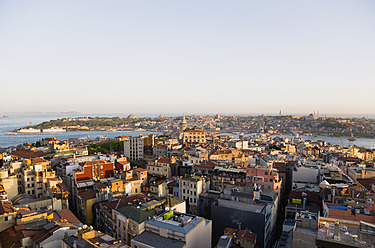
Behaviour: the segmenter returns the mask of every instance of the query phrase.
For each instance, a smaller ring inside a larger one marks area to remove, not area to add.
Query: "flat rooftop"
[[[142,243],[147,245],[151,247],[160,248],[168,247],[173,248],[181,248],[185,247],[185,243],[180,241],[169,238],[163,237],[157,234],[147,231],[146,231],[141,234],[135,237],[132,241],[133,244],[134,240],[136,242]]]
[[[164,220],[163,217],[159,217],[147,221],[146,224],[156,226],[160,228],[166,229],[185,234],[189,233],[192,229],[200,223],[205,220],[204,218],[197,216],[192,216],[181,214],[180,216],[176,215],[172,217],[172,218],[168,220]]]
[[[375,244],[375,235],[367,234],[360,231],[359,222],[355,221],[349,221],[337,219],[327,218],[323,218],[321,217],[319,221],[319,227],[318,232],[317,239],[334,243],[352,245],[354,247],[374,247],[371,245]],[[333,239],[334,234],[335,222],[339,220],[339,239],[337,240]]]
[[[255,204],[240,202],[236,201],[232,201],[223,199],[219,199],[218,201],[218,205],[222,207],[230,208],[239,210],[257,213],[261,213],[265,211],[264,210],[267,204],[265,203],[253,203]]]

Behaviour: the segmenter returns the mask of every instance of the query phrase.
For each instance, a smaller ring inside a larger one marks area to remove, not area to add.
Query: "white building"
[[[163,247],[173,247],[196,248],[204,248],[211,247],[212,221],[201,217],[182,214],[177,213],[173,213],[173,216],[169,218],[164,215],[159,216],[146,221],[145,232],[131,240],[131,248],[148,248],[152,247],[156,248]]]
[[[144,142],[143,137],[129,137],[129,139],[124,141],[124,155],[132,160],[136,160],[143,159],[144,157]]]

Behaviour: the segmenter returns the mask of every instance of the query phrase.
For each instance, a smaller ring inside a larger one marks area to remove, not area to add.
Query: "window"
[[[185,189],[183,189],[183,193],[185,193]]]
[[[268,186],[268,189],[271,189],[271,186]]]
[[[265,175],[268,175],[268,172],[265,172]]]

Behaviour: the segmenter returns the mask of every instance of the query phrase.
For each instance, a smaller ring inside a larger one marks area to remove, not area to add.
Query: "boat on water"
[[[46,129],[42,129],[42,132],[45,133],[55,133],[62,132],[66,132],[66,130],[62,128],[54,127]]]
[[[42,131],[39,129],[29,128],[27,129],[21,129],[17,132],[20,133],[39,133]]]
[[[9,116],[5,115],[0,115],[0,118],[7,118]]]
[[[14,132],[10,131],[6,133],[4,134],[6,135],[17,135],[17,132]]]

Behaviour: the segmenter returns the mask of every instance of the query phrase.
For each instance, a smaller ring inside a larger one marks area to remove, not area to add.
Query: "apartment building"
[[[145,221],[147,220],[156,214],[156,211],[152,209],[148,211],[137,207],[138,206],[127,206],[117,209],[113,209],[112,211],[113,229],[112,227],[114,237],[119,240],[121,240],[126,244],[130,245],[130,241],[135,237],[140,234],[145,230]]]
[[[182,135],[182,139],[184,143],[206,143],[206,136],[205,132],[201,129],[194,127],[196,128],[188,129],[184,130]]]
[[[223,198],[217,199],[211,206],[211,218],[214,223],[213,228],[213,242],[216,243],[220,240],[220,234],[228,227],[242,229],[248,228],[257,234],[256,244],[261,248],[270,247],[276,227],[278,204],[278,198],[276,193],[272,191],[266,190],[261,191],[257,190],[254,190],[250,193],[232,191],[228,194],[224,194]]]
[[[183,177],[185,178],[180,178],[179,183],[179,199],[187,202],[188,210],[187,208],[188,213],[195,214],[197,214],[198,210],[198,203],[199,195],[204,191],[209,189],[210,187],[210,182],[208,178],[203,176],[187,175],[189,176]]]
[[[153,247],[157,248],[166,247],[203,248],[211,247],[212,221],[201,217],[177,213],[170,211],[146,221],[144,232],[138,236],[131,240],[131,248],[140,248]]]
[[[262,189],[270,190],[273,191],[277,193],[279,198],[279,202],[280,202],[282,181],[279,176],[278,170],[271,167],[261,166],[256,166],[254,167],[250,166],[246,168],[246,181],[249,183],[256,183]]]
[[[147,170],[152,174],[160,176],[165,176],[163,177],[171,178],[172,174],[171,173],[171,164],[176,163],[176,159],[174,158],[158,158],[150,160],[147,166]]]
[[[129,139],[124,141],[124,155],[132,160],[139,160],[144,158],[144,138],[142,137],[135,137],[131,136],[133,137],[129,137]]]

